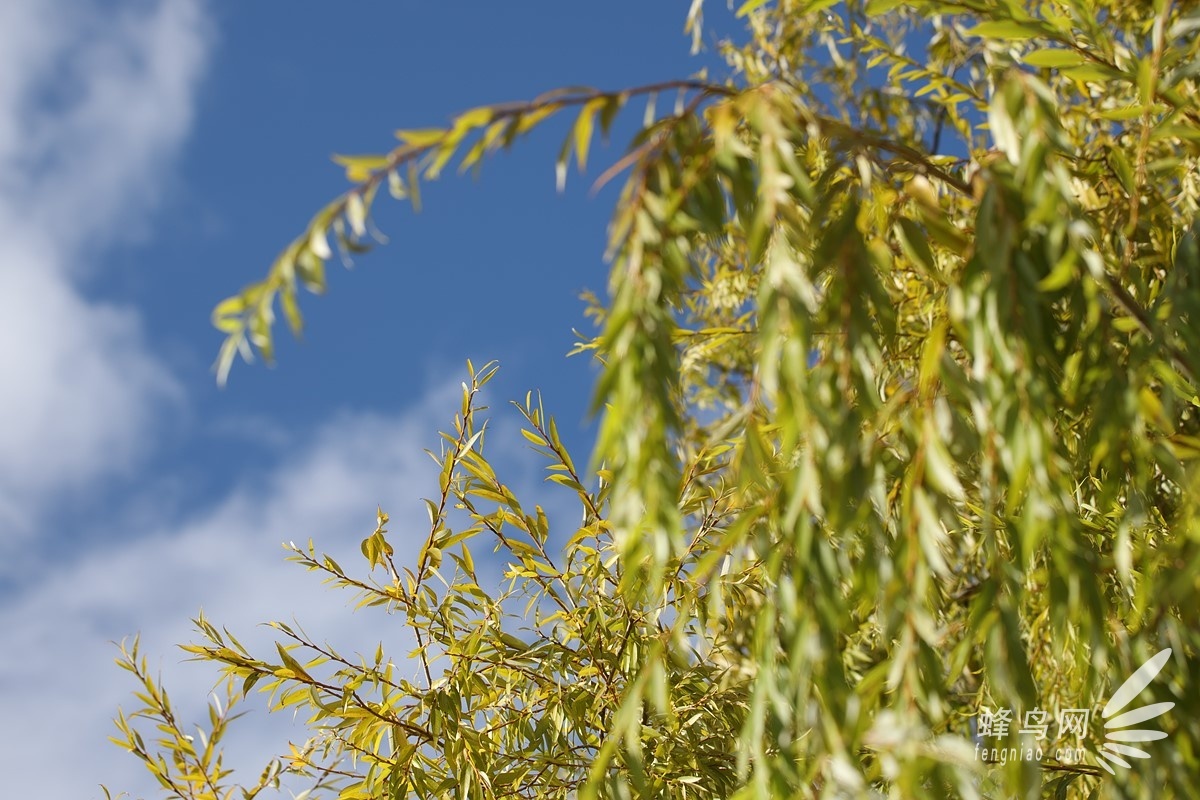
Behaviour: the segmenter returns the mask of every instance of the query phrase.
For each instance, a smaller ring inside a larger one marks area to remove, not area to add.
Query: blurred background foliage
[[[552,116],[574,119],[557,161],[560,186],[620,114],[645,117],[623,157],[594,171],[600,183],[625,182],[611,222],[609,297],[590,301],[597,332],[576,349],[603,364],[594,406],[603,419],[591,466],[574,462],[535,395],[515,404],[530,444],[547,459],[548,479],[579,501],[579,528],[551,531],[542,508],[524,506],[489,464],[478,394],[496,367],[472,367],[444,442],[426,542],[416,564],[395,563],[383,509],[354,570],[301,545],[291,559],[360,597],[361,613],[393,614],[417,637],[414,653],[340,653],[281,622],[276,652],[252,654],[210,620],[197,619],[201,641],[184,649],[221,667],[230,684],[200,740],[188,737],[134,645],[120,659],[142,684],[137,710],[118,719],[117,743],[144,760],[173,798],[253,797],[290,773],[308,779],[307,798],[1193,797],[1200,782],[1200,696],[1193,676],[1200,636],[1200,555],[1195,462],[1200,453],[1200,247],[1194,225],[1200,200],[1197,3],[1099,0],[750,0],[736,9],[746,31],[716,45],[728,68],[668,83],[606,91],[572,87],[525,102],[469,109],[444,128],[398,131],[400,145],[380,154],[340,158],[352,188],[318,213],[259,281],[218,305],[213,320],[226,337],[216,366],[222,383],[238,353],[271,358],[276,310],[299,332],[299,289],[323,290],[329,260],[372,245],[371,207],[386,193],[420,206],[420,186],[450,167],[467,171]],[[306,716],[312,733],[252,783],[235,784],[219,758],[229,707],[253,687]],[[1151,723],[1167,738],[1138,744],[1151,757],[1099,758],[1107,729],[1099,710],[1141,663],[1170,647],[1170,657],[1136,702],[1175,704]],[[505,587],[480,586],[472,550],[497,547],[508,566]],[[1064,740],[1054,715],[1064,708],[1095,709],[1086,728]],[[698,48],[711,38],[695,0],[684,23]],[[1019,732],[1031,711],[1050,715],[1050,736]],[[1012,709],[1006,730],[980,728],[981,714]],[[981,749],[1038,753],[986,761]],[[137,730],[149,721],[160,735],[148,744]]]

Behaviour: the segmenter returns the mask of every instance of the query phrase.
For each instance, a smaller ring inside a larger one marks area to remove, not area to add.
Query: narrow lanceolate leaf
[[[766,4],[769,0],[746,0],[737,8],[737,16],[742,17],[747,16],[757,9]]]
[[[309,239],[309,247],[312,253],[323,260],[329,260],[332,256],[332,252],[329,245],[327,237],[327,231],[321,227],[314,227],[311,232]]]
[[[1085,55],[1075,50],[1059,49],[1042,49],[1033,51],[1024,55],[1023,59],[1026,64],[1038,67],[1061,68],[1081,66],[1085,61]]]
[[[1027,21],[1020,21],[1012,19],[999,19],[981,22],[964,31],[964,35],[972,37],[987,39],[1014,40],[1030,39],[1039,36],[1045,35],[1045,30],[1042,24],[1033,20]]]
[[[223,332],[231,333],[241,330],[243,324],[242,317],[246,310],[246,304],[243,296],[239,295],[225,299],[215,307],[212,314],[213,325]]]
[[[356,192],[352,192],[347,198],[345,213],[346,217],[355,235],[360,236],[366,236],[366,206],[364,201],[362,195]]]
[[[586,103],[581,111],[574,127],[575,149],[577,162],[582,173],[586,168],[589,148],[593,137],[594,122],[596,114],[607,104],[607,99],[602,97],[593,99]]]
[[[444,129],[421,129],[419,130],[401,130],[396,132],[396,136],[403,142],[408,145],[414,147],[427,147],[441,142],[449,132]]]

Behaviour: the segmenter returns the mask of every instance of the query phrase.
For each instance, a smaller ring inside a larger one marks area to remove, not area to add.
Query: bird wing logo
[[[1159,652],[1139,667],[1121,686],[1103,709],[1102,715],[1105,720],[1105,740],[1098,752],[1097,764],[1115,776],[1115,771],[1109,762],[1124,768],[1130,768],[1130,763],[1122,756],[1142,759],[1149,758],[1149,753],[1130,744],[1159,740],[1168,736],[1164,731],[1135,727],[1141,723],[1159,717],[1174,707],[1174,702],[1157,703],[1125,710],[1160,672],[1172,654],[1172,650],[1168,648]]]

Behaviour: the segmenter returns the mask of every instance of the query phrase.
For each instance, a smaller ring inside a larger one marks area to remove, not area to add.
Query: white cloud
[[[436,468],[421,448],[436,445],[435,433],[454,404],[452,393],[436,392],[402,416],[344,415],[331,422],[304,448],[286,453],[278,467],[256,485],[242,484],[210,512],[191,520],[138,535],[64,565],[0,610],[8,656],[0,663],[0,701],[8,718],[19,720],[20,737],[7,737],[0,759],[11,762],[5,768],[6,795],[17,797],[76,798],[99,797],[98,782],[148,797],[156,792],[147,772],[130,756],[105,743],[117,705],[131,708],[132,679],[111,664],[116,651],[110,643],[140,630],[153,669],[162,668],[164,680],[176,703],[193,717],[216,677],[211,667],[183,666],[176,643],[197,640],[188,622],[201,607],[212,621],[230,627],[247,646],[270,641],[259,622],[296,617],[314,638],[368,653],[380,639],[393,655],[404,655],[411,647],[398,621],[374,609],[351,613],[352,594],[322,589],[319,576],[285,561],[281,541],[314,539],[318,550],[333,555],[347,569],[360,573],[359,541],[373,530],[377,504],[393,515],[390,533],[400,561],[411,564],[429,526],[419,499],[436,491]],[[281,720],[268,720],[261,712],[237,726],[243,733],[230,744],[229,759],[250,781],[280,743]]]
[[[130,468],[154,423],[180,396],[169,370],[149,350],[137,315],[129,309],[92,302],[81,292],[77,281],[93,269],[104,246],[143,232],[171,159],[190,126],[195,88],[203,70],[210,34],[202,0],[159,0],[116,4],[94,0],[8,0],[0,5],[0,387],[0,549],[6,550],[33,531],[40,511],[56,492]]]
[[[139,448],[139,439],[160,402],[176,395],[170,375],[145,351],[136,316],[128,310],[85,302],[63,278],[45,267],[53,262],[11,242],[0,246],[0,257],[30,265],[33,269],[0,268],[0,380],[5,388],[0,394],[0,529],[28,530],[32,526],[37,500],[52,490],[72,486],[84,480],[129,466]]]
[[[204,69],[211,32],[202,0],[161,0],[113,4],[87,0],[16,0],[18,26],[3,27],[0,39],[5,51],[14,40],[29,38],[40,48],[35,54],[9,53],[0,62],[0,70],[19,76],[0,85],[0,103],[12,129],[0,139],[4,169],[2,206],[6,217],[45,236],[71,264],[96,246],[123,237],[122,226],[138,225],[164,183],[164,170],[191,126],[195,88]],[[37,8],[21,17],[20,8]]]

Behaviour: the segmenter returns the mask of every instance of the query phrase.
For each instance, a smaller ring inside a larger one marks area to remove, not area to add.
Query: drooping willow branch
[[[709,99],[730,100],[761,87],[746,89],[691,79],[660,82],[616,91],[574,87],[547,92],[529,101],[482,106],[459,114],[448,128],[401,130],[396,133],[403,144],[385,154],[335,157],[354,185],[315,214],[303,232],[285,248],[272,265],[265,279],[218,303],[213,313],[213,325],[226,335],[215,366],[219,383],[223,385],[237,353],[249,360],[255,349],[270,363],[274,352],[272,333],[276,298],[293,333],[299,335],[304,322],[297,303],[299,284],[318,294],[326,289],[325,263],[331,259],[330,233],[343,256],[370,248],[369,212],[380,189],[386,185],[396,199],[408,199],[420,210],[420,181],[436,179],[451,160],[461,153],[460,172],[478,165],[483,157],[511,144],[559,111],[578,108],[579,113],[560,151],[557,164],[558,181],[561,188],[571,157],[584,169],[597,124],[606,136],[617,114],[633,98],[648,98],[645,128],[653,126],[655,96],[674,91],[680,97],[675,116],[695,116]],[[852,144],[889,152],[926,174],[964,193],[970,190],[964,182],[937,166],[925,155],[876,131],[854,129],[834,119],[811,115],[805,120],[821,133]],[[638,142],[598,178],[598,187],[643,160],[656,146],[656,136]]]
[[[293,332],[299,334],[303,323],[297,304],[297,282],[317,294],[326,288],[324,265],[334,255],[329,243],[330,231],[343,255],[369,248],[369,211],[380,188],[386,184],[396,199],[409,199],[417,211],[420,206],[419,181],[435,179],[471,137],[475,139],[460,159],[460,171],[476,166],[482,157],[507,146],[559,111],[575,107],[581,110],[561,151],[557,166],[560,187],[572,154],[582,170],[598,121],[601,132],[607,134],[616,115],[630,99],[649,97],[648,117],[652,117],[654,97],[663,93],[693,94],[699,100],[736,94],[732,87],[691,79],[660,82],[618,91],[572,88],[551,91],[527,102],[478,107],[458,115],[449,128],[397,131],[402,144],[386,154],[336,158],[355,185],[319,211],[300,236],[293,240],[273,263],[266,278],[218,304],[213,313],[213,324],[227,336],[215,364],[220,385],[225,383],[234,357],[239,352],[249,360],[252,346],[270,362],[273,357],[272,330],[276,297]]]

